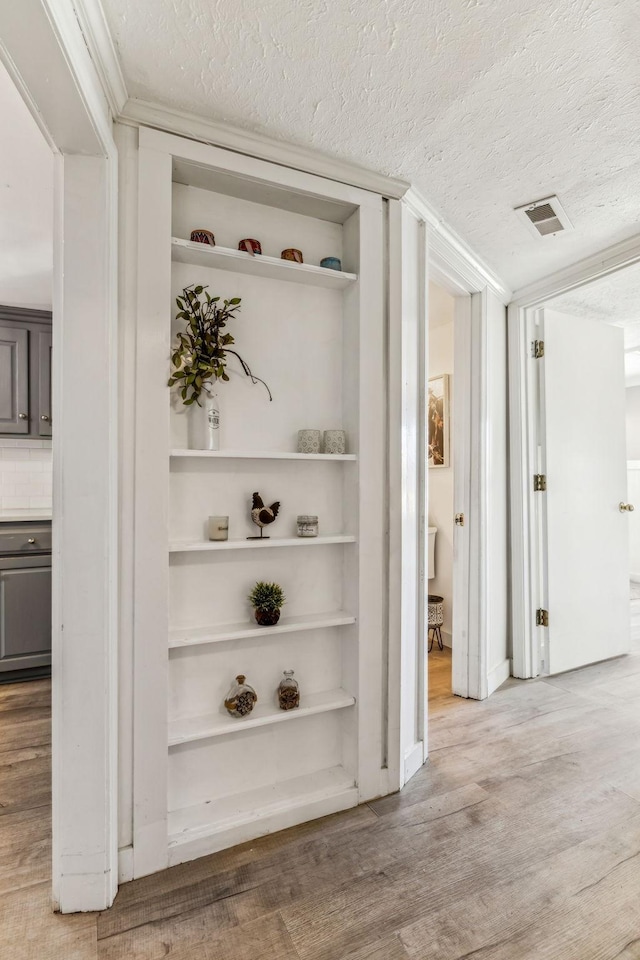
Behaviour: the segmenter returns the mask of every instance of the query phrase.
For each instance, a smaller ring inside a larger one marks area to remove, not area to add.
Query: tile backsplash
[[[24,440],[0,438],[0,510],[20,509],[24,508],[50,510],[52,506],[52,453],[50,440]]]

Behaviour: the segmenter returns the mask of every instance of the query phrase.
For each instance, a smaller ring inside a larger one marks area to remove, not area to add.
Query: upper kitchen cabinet
[[[29,433],[29,381],[28,330],[4,325],[0,327],[0,428],[4,434],[20,434],[24,435]]]
[[[31,439],[51,437],[51,346],[52,342],[51,312],[0,306],[0,436],[18,436]]]

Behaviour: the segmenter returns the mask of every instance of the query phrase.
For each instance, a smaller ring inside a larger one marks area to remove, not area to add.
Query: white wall
[[[451,647],[453,584],[454,487],[453,466],[429,468],[429,506],[428,511],[429,525],[437,527],[435,555],[435,577],[428,581],[428,593],[444,596],[444,615],[443,638],[445,644]],[[428,378],[447,373],[452,378],[454,371],[454,298],[442,288],[432,282],[429,285],[429,365]],[[449,382],[450,398],[450,427],[453,422],[453,379]],[[453,450],[451,446],[449,463],[453,462]]]
[[[5,136],[3,148],[0,152],[0,304],[50,310],[52,301],[53,250],[53,154],[3,65],[0,62],[0,119]]]
[[[626,419],[627,441],[627,460],[640,460],[640,386],[628,387],[626,393]]]
[[[46,513],[51,511],[52,503],[52,456],[50,440],[19,440],[7,438],[0,438],[0,511],[19,509],[39,509]]]

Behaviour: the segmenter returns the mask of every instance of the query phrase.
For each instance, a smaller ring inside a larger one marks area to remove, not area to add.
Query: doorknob
[[[628,512],[634,512],[634,505],[629,503],[619,502],[619,509],[621,513]]]

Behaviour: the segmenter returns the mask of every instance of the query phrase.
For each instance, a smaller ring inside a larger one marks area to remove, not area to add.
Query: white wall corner
[[[511,288],[484,261],[414,187],[410,187],[404,196],[403,201],[415,215],[426,222],[429,235],[430,267],[436,266],[454,281],[454,285],[459,286],[460,280],[464,282],[468,293],[478,292],[488,286],[504,304],[508,304],[512,297]]]
[[[73,0],[78,20],[92,60],[97,72],[114,120],[121,113],[128,98],[128,94],[116,49],[107,24],[103,8],[100,0]]]
[[[134,878],[134,866],[133,845],[118,849],[118,884],[128,882]]]

